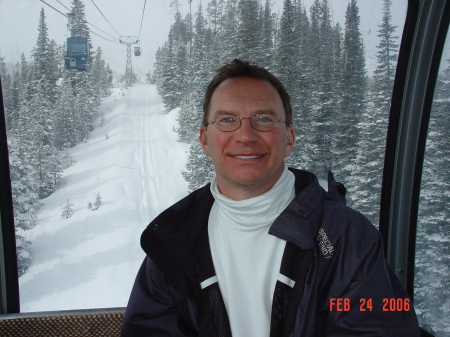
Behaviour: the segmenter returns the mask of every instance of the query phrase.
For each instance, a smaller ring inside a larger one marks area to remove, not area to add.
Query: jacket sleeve
[[[420,337],[420,330],[412,303],[400,282],[385,260],[381,235],[365,217],[355,211],[348,222],[340,228],[340,234],[335,236],[336,250],[328,269],[325,274],[324,281],[328,283],[325,287],[327,296],[322,296],[321,310],[318,314],[317,323],[317,336],[399,336]]]
[[[126,310],[122,324],[121,333],[121,337],[172,336],[198,336],[198,330],[195,316],[196,306],[193,300],[183,297],[176,293],[167,282],[159,268],[155,265],[151,259],[147,256],[138,272],[130,297]]]

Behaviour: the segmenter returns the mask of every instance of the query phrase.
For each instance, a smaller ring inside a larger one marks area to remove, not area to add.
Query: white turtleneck
[[[233,200],[222,195],[218,188],[216,178],[212,180],[211,191],[215,199],[209,218],[208,230],[212,256],[219,286],[226,306],[233,337],[260,337],[269,336],[272,300],[286,241],[268,234],[269,228],[278,216],[295,197],[294,174],[285,168],[283,174],[271,190],[257,197],[239,201]]]

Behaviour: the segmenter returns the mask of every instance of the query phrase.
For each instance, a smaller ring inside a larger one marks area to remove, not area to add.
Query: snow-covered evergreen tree
[[[134,72],[131,66],[129,66],[128,68],[127,66],[125,73],[120,80],[125,86],[127,88],[137,83],[137,74],[135,73]]]
[[[337,63],[335,57],[340,54],[340,50],[335,50],[336,44],[334,40],[337,36],[334,33],[331,21],[330,9],[327,0],[316,0],[310,8],[310,27],[308,39],[309,43],[307,64],[310,70],[309,79],[309,96],[307,113],[301,122],[304,127],[302,130],[305,134],[305,152],[308,153],[308,162],[306,168],[320,176],[326,177],[326,172],[332,167],[331,142],[333,135],[333,121],[337,114],[338,100],[339,102],[338,91],[340,78],[339,68],[335,66]]]
[[[17,243],[17,251],[20,275],[25,272],[31,260],[27,231],[36,225],[36,208],[39,204],[39,200],[48,196],[58,187],[62,179],[61,171],[70,165],[71,159],[66,150],[88,137],[89,133],[94,127],[94,122],[101,97],[107,95],[112,82],[112,73],[109,67],[104,68],[104,63],[101,59],[101,50],[97,55],[94,75],[89,71],[82,72],[65,70],[64,61],[65,46],[58,46],[54,41],[49,39],[44,10],[40,11],[37,40],[31,54],[31,61],[27,62],[22,52],[21,61],[14,69],[12,78],[2,66],[2,81],[8,80],[7,104],[8,141]],[[72,36],[83,36],[89,38],[89,33],[84,15],[84,4],[79,0],[74,0],[69,24],[71,28]]]
[[[379,25],[378,36],[380,41],[377,47],[377,67],[374,73],[374,85],[372,91],[373,96],[372,100],[375,104],[376,108],[381,110],[386,113],[389,111],[395,74],[398,55],[398,50],[399,46],[397,42],[398,36],[395,35],[395,31],[397,27],[392,24],[392,11],[391,13],[392,0],[384,0],[382,23]]]
[[[239,36],[238,32],[239,22],[238,2],[236,1],[228,0],[226,4],[225,9],[223,16],[222,22],[223,22],[221,31],[219,33],[218,40],[220,41],[218,53],[221,55],[221,60],[219,64],[216,64],[214,68],[218,68],[218,65],[224,63],[228,62],[239,56]]]
[[[420,196],[416,249],[415,276],[415,305],[419,320],[423,324],[425,323],[432,328],[437,335],[447,335],[450,331],[450,323],[448,319],[450,312],[450,257],[448,253],[450,242],[450,215],[448,206],[450,202],[450,152],[449,148],[450,130],[450,60],[447,61],[448,66],[438,80],[435,92],[428,133]]]
[[[33,62],[31,72],[31,80],[35,82],[31,89],[33,94],[38,91],[42,93],[52,105],[56,100],[56,84],[58,72],[57,67],[55,45],[49,41],[48,30],[45,18],[44,9],[41,9],[38,30],[38,36],[34,50],[33,48],[32,56]]]
[[[392,25],[391,0],[384,0],[383,14],[378,33],[380,41],[377,47],[377,67],[374,73],[373,80],[374,84],[371,93],[371,102],[363,113],[360,123],[360,142],[356,162],[356,166],[352,179],[354,183],[350,188],[350,193],[352,197],[352,206],[362,212],[373,224],[378,225],[379,204],[381,189],[382,171],[384,162],[385,142],[374,142],[373,139],[386,139],[389,112],[398,54],[398,45],[396,41],[395,31],[396,27]]]
[[[76,145],[78,139],[76,135],[75,122],[75,117],[77,112],[77,108],[76,104],[77,100],[73,92],[73,88],[69,78],[66,75],[62,80],[58,90],[58,100],[55,111],[55,119],[53,127],[54,135],[54,145],[60,150],[68,149]]]
[[[188,162],[186,166],[186,171],[182,172],[185,179],[188,183],[188,188],[190,192],[195,190],[201,187],[210,182],[213,178],[215,174],[215,170],[211,160],[204,153],[201,145],[199,141],[197,141],[192,143],[190,147],[189,154]]]
[[[345,25],[344,38],[342,46],[343,51],[342,62],[342,99],[340,108],[334,119],[335,125],[335,130],[332,141],[333,165],[333,169],[344,183],[351,181],[351,175],[354,169],[354,162],[357,154],[359,138],[359,129],[358,124],[362,115],[366,108],[366,91],[367,87],[366,82],[365,56],[364,47],[360,31],[360,22],[359,9],[355,0],[351,0],[347,7]]]
[[[69,27],[72,37],[83,37],[87,38],[89,43],[91,42],[88,24],[85,13],[85,6],[82,0],[72,0],[72,5],[71,12],[68,14],[69,18]]]
[[[38,190],[38,186],[32,174],[34,168],[27,164],[23,156],[23,144],[19,143],[14,135],[10,134],[8,141],[12,194],[14,213],[14,221],[16,229],[16,243],[18,270],[20,276],[27,270],[31,260],[31,256],[29,247],[31,243],[26,238],[26,231],[35,227],[37,219],[35,209],[39,205]]]
[[[261,60],[263,53],[260,45],[262,33],[262,21],[258,14],[260,14],[258,1],[240,1],[239,5],[240,23],[238,32],[239,36],[239,57],[244,60],[248,60],[257,63]]]
[[[70,218],[73,214],[73,208],[74,204],[70,202],[69,198],[67,198],[66,204],[62,206],[62,212],[61,216],[65,219],[66,219]]]
[[[309,108],[308,103],[310,94],[308,73],[310,73],[309,61],[307,45],[309,44],[308,37],[308,33],[310,28],[308,19],[303,7],[299,2],[290,0],[285,0],[277,34],[277,41],[275,55],[275,73],[285,86],[291,97],[291,103],[293,111],[293,123],[296,130],[296,142],[305,145],[308,134],[308,129],[305,121],[309,112]],[[292,153],[287,162],[288,165],[300,168],[306,168],[308,163],[311,161],[303,147],[298,146],[294,146]]]
[[[276,72],[279,78],[289,92],[291,93],[293,104],[296,105],[296,93],[298,88],[297,84],[298,84],[299,75],[297,67],[299,57],[299,42],[296,34],[296,26],[295,7],[291,0],[285,0],[284,3],[283,11],[280,22],[280,30],[278,36],[278,42],[276,60]]]
[[[4,61],[4,57],[0,57],[0,73],[2,86],[3,98],[3,104],[5,112],[6,128],[8,131],[11,127],[14,112],[13,111],[13,79],[10,74],[6,70],[6,65]]]
[[[270,71],[274,71],[274,56],[275,52],[274,37],[275,31],[274,24],[275,26],[274,19],[272,13],[272,5],[270,0],[266,0],[261,16],[262,18],[262,28],[260,46],[261,52],[259,56],[258,63],[261,66],[269,70]]]
[[[188,24],[181,19],[181,15],[178,11],[175,16],[175,22],[172,26],[169,33],[168,39],[163,48],[158,51],[155,66],[155,79],[158,86],[158,90],[167,110],[171,110],[180,105],[183,95],[187,92],[190,87],[188,81],[188,55],[189,33]]]
[[[98,210],[102,203],[102,197],[100,193],[98,192],[97,191],[94,195],[94,201],[89,201],[88,204],[88,208],[93,211]]]
[[[94,88],[96,91],[95,95],[99,97],[108,97],[111,93],[112,81],[112,77],[110,72],[106,66],[105,68],[105,62],[102,58],[103,52],[99,46],[96,51],[94,60],[93,61],[91,69],[92,77],[92,81]]]

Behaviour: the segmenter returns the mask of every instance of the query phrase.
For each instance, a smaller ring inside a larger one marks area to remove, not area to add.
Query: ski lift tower
[[[136,36],[120,36],[120,40],[119,38],[120,43],[125,44],[127,47],[127,57],[126,72],[130,70],[132,70],[131,55],[131,46],[139,43],[139,38]]]

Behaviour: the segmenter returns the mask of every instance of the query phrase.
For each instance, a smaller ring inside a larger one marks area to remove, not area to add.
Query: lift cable
[[[140,28],[138,36],[140,39],[140,37],[142,26],[144,15],[146,3],[146,0],[145,0],[143,9],[141,21]]]
[[[61,12],[49,4],[43,0],[39,0],[42,2],[59,13],[65,17],[67,18],[69,17],[65,14]]]
[[[113,43],[119,43],[121,42],[114,41],[110,39],[104,37],[96,33],[89,29],[89,33],[90,32],[95,35],[103,39]]]
[[[117,39],[116,37],[102,30],[88,22],[86,22],[90,25],[103,33],[115,39]],[[89,31],[98,36],[100,35],[93,33],[89,28]],[[109,39],[104,38],[107,40]]]
[[[117,32],[118,31],[114,28],[106,17],[95,3],[93,0],[91,0],[91,1],[97,9],[105,19],[114,31],[120,36],[121,36],[121,34]]]
[[[70,11],[71,10],[60,1],[58,0],[56,1],[59,3],[68,10]]]
[[[88,29],[89,32],[101,38],[110,42],[116,43],[120,43],[121,42],[114,41],[104,37],[94,32],[90,29]],[[69,17],[65,14],[61,12],[49,4],[45,1],[43,0],[39,0],[48,6],[53,9],[60,14],[67,18]],[[97,27],[86,21],[87,23],[88,24],[97,29],[105,34],[110,36],[115,39],[117,38],[105,32]]]

